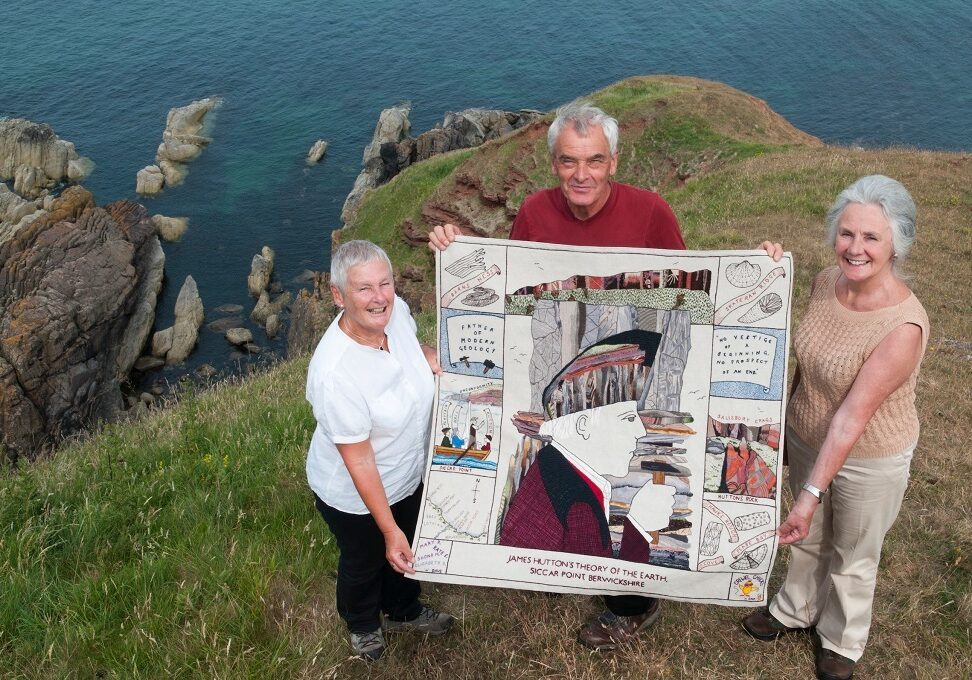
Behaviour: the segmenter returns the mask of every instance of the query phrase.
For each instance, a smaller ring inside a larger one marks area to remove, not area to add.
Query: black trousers
[[[634,595],[619,595],[617,596],[604,596],[604,601],[607,608],[613,613],[618,616],[633,616],[643,614],[651,607],[656,598]]]
[[[336,597],[337,611],[352,633],[366,633],[379,629],[381,611],[394,620],[409,620],[415,618],[421,611],[419,582],[405,577],[394,570],[386,560],[384,537],[370,513],[362,515],[349,514],[330,507],[315,495],[315,505],[334,535],[339,551]],[[391,506],[394,519],[410,542],[415,532],[422,492],[421,483],[414,493]]]

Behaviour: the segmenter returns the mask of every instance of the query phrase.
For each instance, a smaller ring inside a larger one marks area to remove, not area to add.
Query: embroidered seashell
[[[780,295],[774,292],[770,292],[760,297],[754,305],[744,314],[738,319],[742,323],[752,323],[766,318],[774,314],[782,308],[783,304]]]
[[[744,288],[751,286],[758,281],[761,273],[761,269],[758,265],[751,263],[747,259],[738,263],[729,265],[726,269],[726,277],[733,286]]]
[[[747,552],[742,555],[735,561],[730,564],[730,568],[742,571],[750,571],[756,569],[765,558],[768,552],[768,547],[764,544],[758,546],[751,551]]]

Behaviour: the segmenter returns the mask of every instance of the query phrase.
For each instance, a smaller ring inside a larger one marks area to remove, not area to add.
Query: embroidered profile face
[[[573,413],[545,422],[540,428],[540,434],[551,438],[554,444],[580,459],[599,474],[621,477],[626,475],[639,438],[645,436],[646,430],[638,413],[636,401],[624,401],[597,407]]]

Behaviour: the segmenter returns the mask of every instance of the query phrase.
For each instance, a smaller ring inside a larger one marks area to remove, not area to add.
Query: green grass
[[[677,189],[666,192],[665,196],[679,216],[683,234],[692,247],[704,249],[753,247],[757,244],[735,230],[721,228],[728,220],[741,221],[765,216],[784,215],[816,220],[821,223],[826,210],[835,195],[855,178],[849,170],[822,172],[820,167],[809,167],[749,174],[730,167],[702,177]]]
[[[399,237],[394,228],[406,220],[410,220],[417,225],[422,225],[422,207],[441,182],[472,154],[474,150],[462,150],[434,157],[422,163],[410,166],[378,190],[367,192],[353,224],[340,232],[341,241],[356,239],[370,240],[382,246],[399,268],[409,264],[424,266],[427,254],[412,248]]]
[[[293,361],[268,375],[187,398],[168,412],[134,425],[112,425],[89,442],[61,452],[56,458],[6,473],[0,483],[0,567],[6,579],[0,605],[0,673],[37,677],[129,677],[285,675],[310,663],[320,640],[302,641],[281,624],[296,612],[298,601],[329,598],[336,557],[323,523],[315,515],[303,473],[303,462],[314,420],[302,397],[306,361]],[[320,659],[340,659],[344,652],[338,646]]]
[[[786,150],[782,146],[741,141],[718,133],[705,121],[695,116],[666,113],[660,115],[637,136],[628,139],[619,156],[618,180],[638,185],[664,189],[724,167],[729,164],[752,157]]]
[[[623,81],[593,95],[591,99],[595,105],[608,112],[617,119],[621,120],[644,111],[647,106],[661,98],[675,95],[685,90],[684,86],[668,83],[639,81],[635,82]]]

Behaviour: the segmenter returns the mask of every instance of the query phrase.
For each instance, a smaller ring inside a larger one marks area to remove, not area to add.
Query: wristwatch
[[[818,503],[822,503],[823,497],[827,490],[822,490],[813,485],[807,482],[802,485],[802,489],[805,490],[818,499]]]

